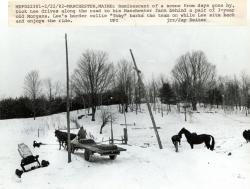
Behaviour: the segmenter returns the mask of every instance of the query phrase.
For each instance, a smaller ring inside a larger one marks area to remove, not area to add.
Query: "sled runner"
[[[94,140],[90,139],[84,139],[80,140],[80,143],[77,138],[77,137],[71,141],[71,149],[73,154],[75,150],[79,149],[83,149],[85,150],[84,155],[85,160],[88,161],[89,161],[91,155],[92,155],[95,153],[97,153],[101,155],[102,156],[109,156],[111,160],[112,160],[116,159],[117,155],[119,155],[121,151],[126,151],[126,149],[118,147],[117,145],[109,144],[96,144]]]
[[[19,144],[18,145],[18,151],[21,157],[22,157],[21,164],[20,164],[24,172],[38,168],[42,167],[41,166],[39,160],[38,161],[39,155],[33,156],[32,152],[31,151],[27,145],[23,143]],[[31,164],[33,163],[37,163],[37,165],[32,167],[30,168],[32,169],[26,170],[25,167],[27,165]]]

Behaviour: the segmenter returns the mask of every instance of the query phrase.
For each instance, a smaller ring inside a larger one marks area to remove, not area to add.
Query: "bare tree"
[[[234,88],[234,95],[233,93],[234,97],[234,103],[236,107],[237,110],[238,108],[241,109],[241,105],[240,92],[240,85],[239,81],[236,76],[235,74],[234,76],[233,84]]]
[[[36,117],[37,102],[36,102],[38,98],[41,94],[42,88],[42,83],[39,77],[39,72],[35,70],[29,72],[26,76],[24,80],[24,85],[25,95],[30,99],[32,104],[31,105],[33,113],[34,121]]]
[[[248,110],[247,112],[248,107],[247,109],[248,96],[248,92],[250,88],[250,79],[248,75],[244,72],[242,72],[241,75],[241,83],[242,87],[241,85],[242,95],[242,103],[244,107],[245,105],[246,115],[247,117],[247,114]]]
[[[123,114],[124,110],[126,113],[128,110],[128,106],[132,101],[132,76],[133,78],[132,71],[133,71],[132,64],[126,60],[124,59],[118,62],[117,72],[116,77],[117,82],[116,82],[118,86],[117,87],[119,91],[119,97],[121,101],[122,107],[121,113],[122,112]]]
[[[45,92],[46,90],[46,95],[49,101],[50,101],[57,97],[61,96],[62,90],[61,83],[59,81],[55,82],[52,81],[51,78],[48,78],[44,80]]]
[[[205,89],[210,87],[210,86],[214,80],[215,76],[215,66],[208,62],[208,61],[203,51],[195,51],[191,53],[189,53],[189,52],[183,55],[178,59],[177,63],[172,71],[173,76],[175,80],[183,91],[184,88],[184,94],[180,95],[185,99],[191,101],[193,110],[197,110],[196,103],[197,105],[197,101],[201,99],[204,95]]]
[[[105,126],[106,125],[111,121],[111,116],[112,116],[110,111],[104,109],[104,110],[101,111],[101,118],[102,124],[100,130],[100,134],[102,134],[102,130]]]
[[[143,87],[140,81],[139,83],[139,79],[136,73],[136,70],[133,74],[133,90],[132,88],[133,92],[133,101],[135,105],[136,115],[139,110],[141,113],[141,104],[143,97],[145,100],[146,91],[144,87],[144,85]],[[143,78],[144,77],[142,73],[140,74],[141,78]]]
[[[51,109],[52,105],[54,99],[60,96],[62,92],[62,88],[60,83],[59,81],[57,82],[53,82],[51,78],[48,78],[43,81],[44,87],[44,89],[45,95],[49,102],[48,112],[51,113]]]
[[[153,103],[153,111],[157,112],[156,111],[156,108],[157,98],[159,95],[159,87],[158,83],[153,76],[152,79],[147,87],[148,89],[149,99],[150,103]]]
[[[85,93],[84,95],[84,91],[80,91],[77,87],[74,82],[70,83],[72,84],[71,89],[72,87],[72,93],[76,94],[75,95],[75,97],[80,98],[80,102],[83,106],[83,109],[87,108],[86,107],[86,105],[84,97]]]
[[[61,97],[63,92],[62,83],[60,81],[56,81],[53,85],[54,91],[53,96],[54,98]]]
[[[52,91],[53,89],[52,84],[52,80],[49,78],[48,78],[44,80],[44,85],[46,93],[46,95],[49,101],[53,100],[52,99]]]
[[[72,77],[72,81],[74,84],[74,88],[76,88],[81,91],[84,91],[90,95],[90,102],[92,110],[92,121],[95,121],[95,115],[97,103],[97,98],[99,93],[100,94],[107,90],[110,84],[113,77],[113,64],[108,62],[108,54],[105,52],[101,51],[87,50],[82,55],[77,67],[74,72],[73,76]]]
[[[240,104],[240,92],[239,83],[235,75],[234,78],[226,77],[224,78],[225,84],[224,83],[225,88],[224,97],[224,104],[228,106],[233,110],[235,105],[236,110]]]
[[[219,77],[219,80],[217,81],[218,87],[222,95],[222,98],[223,108],[233,110],[235,106],[236,111],[239,107],[240,111],[242,106],[245,108],[246,112],[246,117],[248,113],[249,89],[250,89],[250,79],[248,75],[244,72],[242,72],[239,80],[234,74],[233,78],[232,76]]]

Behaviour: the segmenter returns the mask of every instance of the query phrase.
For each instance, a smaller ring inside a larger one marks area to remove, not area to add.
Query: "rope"
[[[34,141],[33,142],[33,146],[34,148],[37,147],[39,148],[41,145],[59,145],[57,144],[51,144],[45,143]]]

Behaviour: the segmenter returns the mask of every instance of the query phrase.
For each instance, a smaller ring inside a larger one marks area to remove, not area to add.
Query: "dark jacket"
[[[78,131],[78,139],[86,139],[86,134],[87,136],[86,130],[82,129],[84,128],[79,128],[81,129]]]

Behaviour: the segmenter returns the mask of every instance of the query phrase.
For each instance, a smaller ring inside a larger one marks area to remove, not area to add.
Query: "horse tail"
[[[211,147],[210,145],[210,150],[214,151],[212,150],[214,150],[215,142],[214,138],[211,134],[210,136],[212,140]]]

